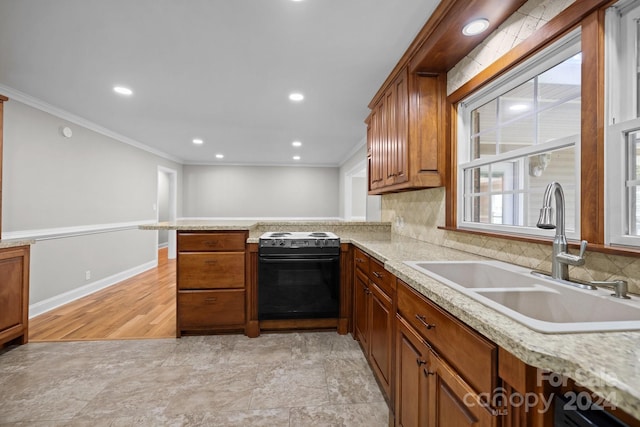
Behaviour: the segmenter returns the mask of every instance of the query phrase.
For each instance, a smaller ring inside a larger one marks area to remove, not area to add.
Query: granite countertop
[[[4,240],[0,240],[0,249],[12,248],[13,247],[27,246],[35,244],[35,240],[25,239],[6,239]]]
[[[320,225],[323,231],[330,231],[339,235],[343,243],[352,243],[383,263],[386,269],[422,294],[483,335],[531,366],[566,375],[597,393],[636,418],[640,419],[640,332],[612,332],[547,334],[534,331],[461,293],[407,266],[403,261],[476,260],[490,260],[479,256],[391,233],[390,223],[358,223],[335,221],[200,221],[185,220],[172,223],[158,223],[139,228],[153,230],[165,229],[174,230],[250,230],[248,243],[256,243],[259,235],[265,231],[302,231],[317,230]]]
[[[640,420],[640,332],[611,332],[547,334],[534,331],[457,291],[409,267],[402,261],[419,260],[431,261],[448,260],[489,260],[479,256],[392,234],[385,239],[379,234],[370,237],[364,234],[347,237],[350,242],[384,263],[387,270],[473,328],[529,365],[562,374],[575,380]]]

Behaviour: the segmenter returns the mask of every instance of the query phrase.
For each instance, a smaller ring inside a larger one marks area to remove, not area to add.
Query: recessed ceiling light
[[[462,33],[466,36],[471,36],[479,34],[483,32],[488,29],[489,25],[489,20],[482,18],[481,19],[477,19],[470,22],[463,27]]]
[[[193,143],[197,145],[201,145],[203,144],[203,140],[198,138],[196,138],[192,140]]]
[[[299,147],[303,144],[299,141],[293,141],[292,144],[292,146],[297,147]]]
[[[224,158],[224,155],[222,154],[216,154],[216,158],[220,159]]]
[[[292,101],[294,101],[298,102],[303,100],[304,99],[304,95],[300,93],[292,93],[289,95],[289,99]]]
[[[517,112],[524,111],[529,109],[529,105],[525,104],[514,104],[509,107],[509,110],[512,111]]]
[[[300,160],[301,157],[296,155],[297,156],[293,156],[293,160]]]
[[[117,93],[123,95],[129,96],[132,95],[133,91],[130,89],[126,87],[120,86],[114,86],[113,90]]]

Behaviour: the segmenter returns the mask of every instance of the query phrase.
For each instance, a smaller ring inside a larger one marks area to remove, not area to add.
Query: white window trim
[[[627,172],[626,134],[640,129],[640,118],[632,118],[640,115],[637,109],[637,101],[633,95],[638,93],[636,76],[629,73],[634,67],[628,62],[636,60],[635,55],[630,57],[629,52],[638,52],[637,42],[634,25],[628,25],[640,17],[640,8],[634,0],[620,2],[607,9],[605,17],[605,87],[606,95],[607,127],[605,135],[605,244],[635,247],[640,246],[640,236],[627,235],[629,219],[628,215],[626,178]]]
[[[640,246],[640,236],[632,236],[627,234],[628,216],[626,177],[627,172],[626,137],[627,133],[640,130],[640,118],[639,118],[608,126],[606,137],[605,164],[607,168],[605,194],[606,202],[605,216],[607,220],[606,235],[607,233],[606,243],[615,245],[634,246]]]
[[[559,63],[558,56],[568,58],[581,52],[581,32],[579,28],[567,35],[553,45],[522,64],[513,72],[507,73],[494,81],[477,93],[460,102],[457,107],[458,149],[457,182],[457,205],[456,212],[458,228],[489,232],[548,237],[549,231],[534,227],[468,222],[464,220],[464,169],[475,166],[488,164],[571,146],[570,140],[575,139],[575,136],[565,138],[471,161],[466,161],[470,156],[470,148],[468,143],[470,136],[469,112],[540,74],[540,70],[550,68]],[[576,167],[575,172],[576,193],[575,230],[566,232],[566,238],[580,240],[580,175],[581,141],[577,140],[574,146]]]

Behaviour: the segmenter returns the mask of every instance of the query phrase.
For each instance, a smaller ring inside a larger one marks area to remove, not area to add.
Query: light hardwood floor
[[[159,250],[159,263],[158,267],[36,317],[30,320],[29,331],[30,342],[47,341],[63,341],[162,338],[175,337],[176,327],[176,261],[167,259],[167,248]]]

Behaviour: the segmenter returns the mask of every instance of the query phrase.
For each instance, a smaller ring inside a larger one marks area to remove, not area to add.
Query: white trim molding
[[[161,151],[135,140],[103,127],[89,120],[54,106],[30,95],[4,85],[0,84],[0,92],[4,95],[12,99],[70,122],[83,127],[110,138],[166,159],[183,164],[184,160]]]
[[[156,222],[153,218],[152,219],[144,220],[117,223],[85,225],[80,226],[49,228],[51,229],[38,229],[17,231],[5,232],[2,233],[2,240],[9,239],[28,239],[38,241],[74,237],[86,235],[135,229],[142,225]]]
[[[158,259],[143,264],[118,273],[89,284],[83,286],[30,305],[29,308],[29,317],[30,319],[66,304],[116,284],[122,281],[154,268],[158,266]]]

